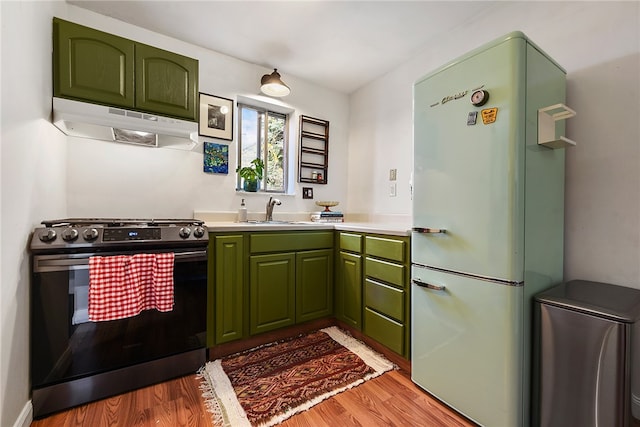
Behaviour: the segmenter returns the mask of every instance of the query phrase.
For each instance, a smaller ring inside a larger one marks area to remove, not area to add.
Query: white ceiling
[[[480,14],[496,6],[496,2],[479,1],[136,1],[66,0],[72,4],[162,34],[268,68],[277,68],[286,83],[288,74],[340,92],[350,93],[408,60],[414,54],[470,21]]]

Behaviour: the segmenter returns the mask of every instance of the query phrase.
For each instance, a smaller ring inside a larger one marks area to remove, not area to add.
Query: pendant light
[[[274,67],[274,71],[270,74],[266,74],[262,77],[261,82],[261,90],[264,94],[275,97],[281,97],[289,95],[290,89],[281,79],[280,75]]]

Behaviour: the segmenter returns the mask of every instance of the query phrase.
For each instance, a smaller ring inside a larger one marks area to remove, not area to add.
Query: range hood
[[[128,143],[153,147],[161,147],[188,150],[193,149],[198,142],[198,134],[197,123],[188,121],[113,107],[54,97],[53,102],[53,124],[61,130],[66,135],[107,141]]]

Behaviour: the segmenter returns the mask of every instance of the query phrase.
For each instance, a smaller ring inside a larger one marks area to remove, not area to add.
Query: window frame
[[[242,166],[242,134],[243,110],[248,109],[253,110],[262,115],[263,125],[258,125],[264,128],[264,134],[260,136],[260,140],[257,144],[257,156],[263,160],[264,164],[264,170],[262,179],[257,193],[265,193],[288,194],[289,184],[289,166],[290,161],[289,157],[290,153],[289,129],[291,121],[291,113],[276,111],[267,107],[255,105],[245,102],[237,102],[238,118],[237,122],[238,128],[237,165]],[[283,182],[281,190],[267,190],[266,185],[268,165],[268,149],[265,148],[268,141],[268,126],[269,116],[282,118],[284,119],[283,134],[283,147],[282,176]],[[242,186],[242,180],[239,174],[236,172],[236,191],[243,191]]]

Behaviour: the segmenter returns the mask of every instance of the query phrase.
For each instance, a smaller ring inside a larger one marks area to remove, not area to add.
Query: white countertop
[[[317,230],[336,230],[406,236],[411,235],[411,217],[403,215],[385,215],[351,214],[345,216],[346,222],[338,223],[322,223],[309,221],[309,213],[291,212],[277,212],[274,216],[274,220],[282,220],[283,222],[266,223],[251,221],[264,219],[264,213],[256,212],[250,212],[248,216],[250,221],[241,223],[236,221],[237,212],[217,212],[196,210],[193,217],[204,221],[210,232],[272,231]]]
[[[227,221],[219,222],[205,222],[209,232],[222,232],[263,231],[326,230],[337,230],[359,232],[406,236],[411,235],[410,226],[403,224],[375,223],[357,223],[353,222],[333,223],[328,223],[308,222],[302,221],[290,223],[261,223],[249,222],[243,223]]]

